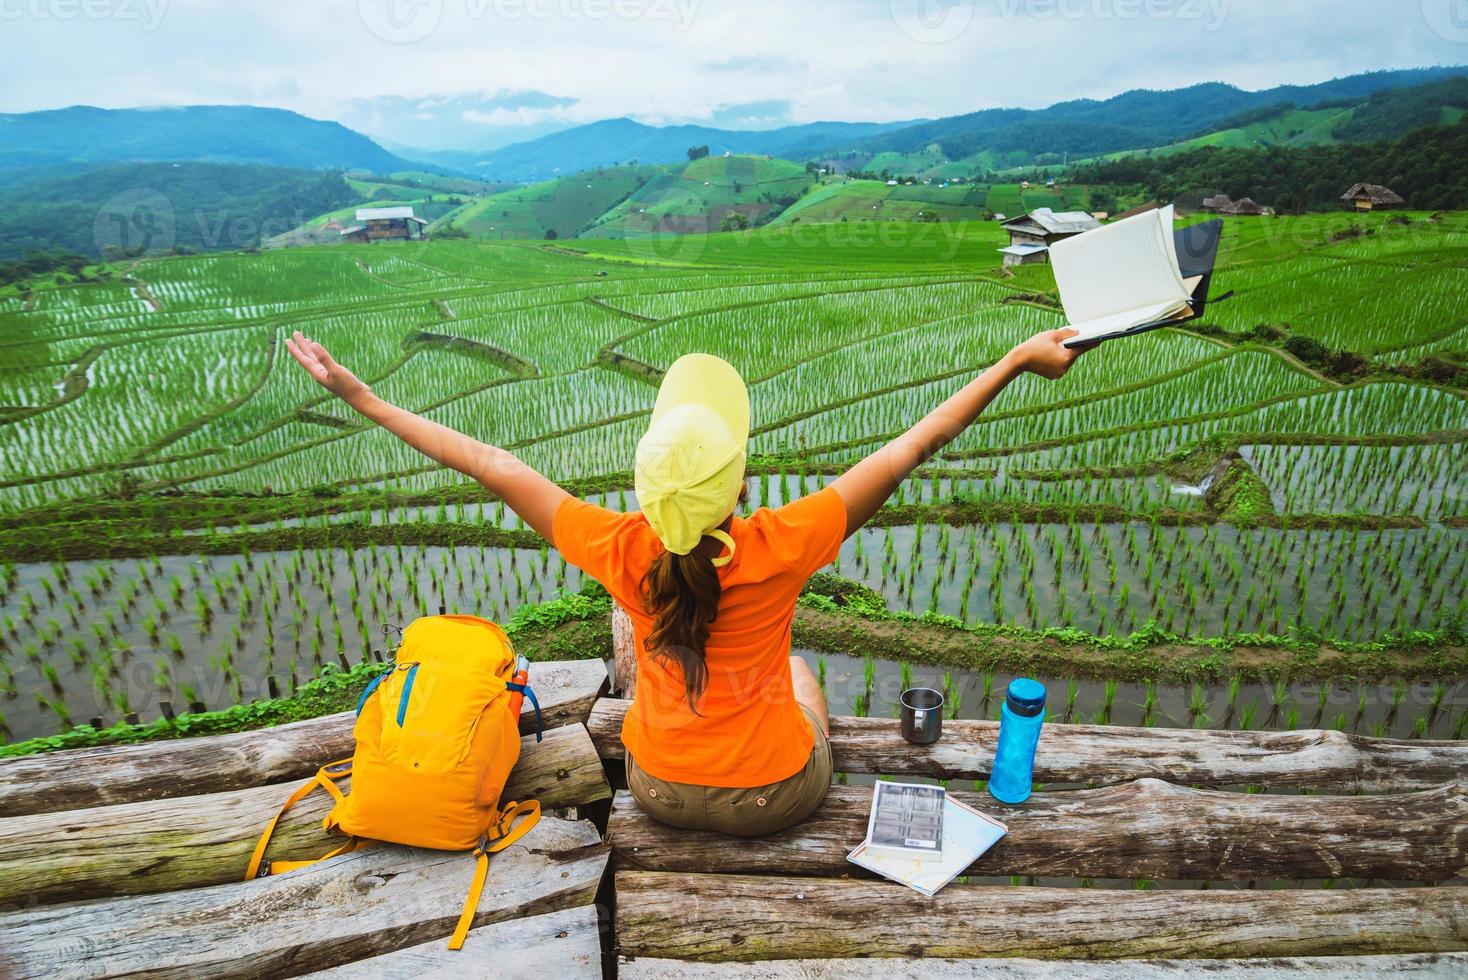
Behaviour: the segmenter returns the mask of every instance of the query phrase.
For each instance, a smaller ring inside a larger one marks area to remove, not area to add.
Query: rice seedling
[[[1211,723],[1207,714],[1208,702],[1207,694],[1202,684],[1195,681],[1192,686],[1188,703],[1188,710],[1191,727],[1198,728],[1208,727]]]
[[[1093,723],[1106,725],[1111,723],[1111,712],[1120,683],[1114,679],[1107,678],[1103,686],[1103,697],[1102,702],[1093,718]]]
[[[1054,312],[1004,301],[1016,288],[937,264],[849,269],[828,251],[753,267],[618,269],[589,281],[601,262],[517,246],[430,242],[410,262],[374,249],[141,259],[139,272],[164,308],[143,304],[118,282],[39,290],[31,310],[0,309],[0,322],[46,346],[48,360],[75,358],[105,335],[133,338],[96,363],[82,398],[0,428],[0,448],[20,466],[0,492],[0,514],[16,515],[42,505],[107,498],[119,484],[109,467],[126,461],[159,532],[217,542],[240,533],[328,533],[347,520],[404,529],[403,545],[329,550],[235,548],[233,555],[0,564],[0,636],[15,665],[5,683],[23,694],[9,724],[38,735],[58,718],[29,696],[52,691],[51,670],[98,673],[113,704],[128,656],[169,660],[175,678],[220,656],[227,686],[287,666],[292,681],[369,649],[372,624],[451,608],[504,620],[516,607],[579,588],[580,576],[546,548],[493,552],[412,546],[414,528],[520,527],[502,504],[455,493],[459,480],[377,430],[351,428],[350,414],[267,353],[278,331],[309,315],[312,330],[387,398],[517,451],[558,479],[623,473],[652,402],[652,386],[594,362],[604,347],[661,368],[689,348],[726,355],[749,378],[758,452],[784,451],[774,473],[750,475],[750,506],[777,505],[829,482],[832,470],[907,424],[1017,340],[1060,321]],[[900,500],[923,507],[908,527],[865,528],[844,546],[836,568],[881,593],[893,609],[990,623],[1121,635],[1145,626],[1206,637],[1274,632],[1366,643],[1468,619],[1468,530],[1436,522],[1464,511],[1457,446],[1417,437],[1468,428],[1468,404],[1456,393],[1400,378],[1336,388],[1260,349],[1223,350],[1197,337],[1158,332],[1151,347],[1117,345],[1078,362],[1063,390],[1022,378],[999,406],[900,488]],[[1305,255],[1244,269],[1230,317],[1253,317],[1275,276],[1295,275],[1341,299],[1290,319],[1296,332],[1411,363],[1436,342],[1420,328],[1433,317],[1356,288],[1349,263],[1380,261],[1390,242],[1330,244],[1331,260]],[[1162,511],[1207,518],[1204,499],[1175,492],[1171,477],[1151,471],[1205,442],[1265,432],[1270,438],[1238,447],[1285,527],[1163,522]],[[327,512],[286,505],[261,518],[222,508],[200,526],[151,491],[287,492],[328,485],[438,495]],[[435,329],[511,353],[535,372],[404,340],[446,309],[454,316]],[[1296,528],[1294,514],[1413,515],[1426,528]],[[1435,690],[1426,710],[1426,732],[1463,728],[1452,693]],[[1230,677],[1220,723],[1251,728],[1259,715]],[[1074,508],[1106,505],[1132,516],[1115,524],[1082,524]],[[1054,518],[1010,523],[991,507],[1054,508]],[[625,317],[584,301],[589,296],[660,322],[632,332]],[[13,404],[35,379],[5,372],[0,403]],[[46,468],[57,459],[82,460],[97,471],[65,477]],[[1425,303],[1440,313],[1462,298],[1456,281]],[[625,510],[636,507],[625,486],[612,486],[601,502]],[[1276,688],[1267,726],[1297,711]],[[163,343],[185,362],[161,374],[154,369]],[[1113,718],[1115,689],[1108,684],[1091,715]],[[993,674],[980,678],[980,713],[992,710]],[[980,516],[951,524],[944,507],[978,507]],[[1157,723],[1157,695],[1148,687],[1142,723]],[[964,681],[943,679],[953,713]],[[1191,724],[1208,717],[1195,695],[1187,705]],[[1349,727],[1368,724],[1364,691]],[[1311,724],[1330,716],[1322,689]],[[871,708],[874,683],[864,669],[863,701]],[[1068,690],[1065,718],[1080,710]]]
[[[1079,692],[1079,685],[1073,680],[1067,680],[1067,686],[1065,707],[1062,716],[1062,722],[1067,723],[1072,723],[1076,715],[1076,705]]]

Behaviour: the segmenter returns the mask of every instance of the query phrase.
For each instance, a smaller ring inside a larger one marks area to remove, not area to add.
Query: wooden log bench
[[[1150,777],[1181,785],[1233,786],[1266,785],[1272,788],[1307,788],[1335,792],[1397,792],[1435,788],[1452,783],[1468,783],[1468,742],[1375,738],[1329,730],[1273,731],[1237,731],[1056,724],[1047,724],[1035,761],[1036,783],[1107,785]],[[939,779],[987,779],[998,737],[998,722],[945,720],[942,739],[929,746],[914,746],[901,739],[895,719],[831,717],[831,742],[836,772],[933,777]],[[604,697],[597,701],[586,724],[603,759],[621,759],[625,754],[618,735],[630,701]]]
[[[283,875],[183,891],[35,908],[0,915],[0,977],[13,978],[73,976],[226,977],[286,977],[335,966],[429,942],[443,943],[456,923],[475,865],[467,854],[379,845]],[[474,920],[476,926],[592,904],[607,861],[607,848],[592,823],[544,817],[523,839],[493,857],[489,879]]]
[[[857,957],[1018,957],[1048,959],[1156,958],[1177,956],[1214,958],[1468,951],[1468,888],[1411,888],[1244,890],[1150,890],[951,885],[930,899],[898,884],[793,876],[616,872],[616,939],[622,955],[722,961]]]
[[[953,785],[954,796],[1006,822],[1011,832],[966,872],[976,878],[1107,879],[1220,883],[1209,888],[1051,887],[956,881],[931,899],[851,865],[845,856],[865,835],[871,788],[837,785],[808,821],[781,833],[741,841],[663,826],[643,813],[625,790],[617,792],[607,826],[615,873],[615,939],[621,974],[631,977],[820,977],[888,975],[866,957],[936,957],[935,977],[1068,976],[1128,979],[1164,969],[1176,976],[1450,976],[1468,966],[1468,854],[1468,742],[1378,739],[1327,732],[1234,732],[1049,724],[1036,761],[1037,781],[1077,787],[1038,791],[1023,805],[1006,807],[984,793]],[[922,748],[902,741],[896,720],[832,717],[831,739],[837,772],[964,780],[988,778],[999,726],[983,721],[946,721],[941,741]],[[622,759],[619,730],[628,702],[604,697],[594,707],[587,725],[603,759]],[[1274,884],[1320,879],[1417,883],[1406,887],[1276,888]],[[1287,787],[1289,794],[1230,791],[1206,787]]]
[[[0,766],[0,782],[12,788],[35,774],[68,806],[56,809],[31,787],[0,821],[0,917],[0,976],[296,976],[323,970],[382,977],[511,970],[573,977],[602,975],[602,918],[593,903],[608,864],[609,850],[595,824],[558,815],[610,797],[612,790],[584,722],[607,677],[601,661],[535,665],[533,672],[547,726],[542,742],[526,733],[504,799],[538,798],[547,814],[522,840],[492,857],[486,887],[465,950],[450,954],[446,946],[474,870],[472,855],[379,844],[286,874],[243,882],[244,869],[260,831],[294,789],[323,763],[351,754],[349,714],[236,735],[54,754]],[[309,796],[281,819],[268,858],[314,858],[341,842],[320,827],[331,800],[323,793]],[[105,795],[88,796],[93,778],[108,786]],[[522,713],[522,731],[533,730],[533,718]],[[213,784],[199,774],[211,771],[220,778]]]
[[[926,958],[920,966],[922,976],[931,980],[1112,980],[1307,980],[1311,978],[1388,978],[1392,980],[1454,980],[1468,974],[1468,953],[1233,959],[1160,959],[1104,961],[1063,961],[1009,958],[976,959]],[[640,957],[620,964],[619,976],[624,980],[741,980],[756,975],[767,980],[883,980],[894,975],[891,962],[883,959],[805,959],[761,962],[754,968],[744,963],[686,961]]]
[[[48,902],[172,891],[240,880],[263,828],[298,784],[293,782],[194,796],[0,819],[0,907],[19,902]],[[544,810],[590,803],[612,795],[603,768],[584,726],[577,724],[547,731],[542,742],[523,736],[521,756],[506,786],[503,800],[538,799]],[[341,842],[323,832],[321,822],[334,801],[324,792],[315,792],[285,813],[273,836],[266,859],[292,860],[316,858]],[[350,780],[343,780],[342,789],[350,791]]]
[[[306,975],[311,980],[419,980],[430,978],[453,980],[464,977],[544,977],[550,980],[600,980],[603,974],[599,914],[594,906],[582,905],[564,910],[497,922],[470,930],[463,949],[451,952],[440,939]]]
[[[870,875],[844,859],[864,834],[871,789],[837,784],[811,819],[782,833],[738,841],[659,825],[610,784],[604,764],[624,757],[618,732],[629,702],[601,696],[606,672],[595,663],[537,666],[540,690],[554,689],[556,721],[540,744],[527,737],[505,798],[535,796],[547,809],[611,801],[605,836],[589,821],[549,814],[523,840],[495,856],[470,940],[458,954],[444,948],[474,866],[468,855],[379,845],[284,875],[238,881],[257,832],[294,786],[324,761],[350,753],[334,719],[298,723],[273,747],[266,732],[64,754],[78,764],[40,776],[66,805],[53,808],[5,763],[0,783],[27,798],[0,821],[1,976],[597,976],[608,963],[626,977],[874,977],[891,975],[894,958],[925,958],[921,970],[937,978],[1074,976],[1087,980],[1129,980],[1136,977],[1461,976],[1468,962],[1468,743],[1363,738],[1334,732],[1231,732],[1048,725],[1036,767],[1042,788],[1023,805],[1009,808],[962,784],[954,795],[1008,823],[1010,834],[968,869],[968,877],[931,898]],[[936,746],[910,746],[890,719],[832,718],[832,742],[837,772],[963,780],[987,779],[998,725],[950,720]],[[319,827],[328,800],[314,794],[284,818],[270,850],[273,858],[315,857],[334,843]],[[1064,887],[991,883],[1012,878],[1217,882],[1210,888]],[[189,770],[194,757],[219,765],[219,785],[189,774],[180,793],[158,769]],[[1322,879],[1397,883],[1399,887],[1275,888],[1275,884]],[[109,787],[91,798],[79,784],[93,778]],[[1286,795],[1223,788],[1288,788]]]
[[[967,870],[977,876],[1239,881],[1345,878],[1443,882],[1468,872],[1468,791],[1460,785],[1390,796],[1337,796],[1244,794],[1186,788],[1149,778],[1105,788],[1034,794],[1024,805],[1009,807],[983,793],[952,791],[951,795],[1006,823],[1008,835]],[[714,833],[673,829],[648,817],[626,791],[618,792],[607,829],[618,870],[876,877],[846,860],[846,854],[865,836],[871,797],[870,788],[834,786],[818,811],[795,828],[731,845],[729,839]]]
[[[349,711],[274,727],[222,735],[63,751],[0,760],[0,817],[78,809],[232,790],[309,777],[325,762],[352,755],[355,713]],[[600,659],[535,663],[531,668],[531,683],[540,701],[545,729],[586,721],[592,705],[605,688],[608,673]],[[528,701],[521,710],[521,734],[534,732],[534,713]]]

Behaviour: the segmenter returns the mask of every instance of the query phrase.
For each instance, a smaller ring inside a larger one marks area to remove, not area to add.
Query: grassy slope
[[[475,237],[498,239],[543,239],[553,230],[558,238],[571,238],[661,171],[651,166],[619,166],[585,172],[495,194],[470,205],[430,232],[452,227]]]
[[[815,179],[803,166],[786,160],[744,155],[727,157],[710,157],[667,168],[664,173],[643,185],[625,201],[603,214],[585,234],[592,237],[620,237],[663,228],[692,233],[715,230],[723,216],[736,208],[752,221],[773,205],[774,200],[803,193],[814,185]]]
[[[911,271],[951,271],[960,275],[997,266],[994,250],[1008,239],[994,222],[945,222],[936,224],[854,222],[830,224],[803,223],[759,228],[751,231],[677,237],[665,258],[659,255],[660,250],[639,239],[583,239],[563,246],[586,254],[648,262],[664,261],[699,266],[746,266],[763,269],[777,269],[792,276],[831,273],[833,260],[844,270],[904,273]]]
[[[1112,160],[1136,155],[1165,156],[1204,147],[1244,148],[1260,146],[1281,146],[1298,147],[1336,143],[1334,131],[1352,118],[1356,110],[1350,107],[1313,110],[1303,109],[1290,110],[1271,118],[1246,125],[1217,131],[1159,147],[1121,151],[1103,155],[1097,159]],[[1465,108],[1444,105],[1441,111],[1441,124],[1450,125],[1464,117]]]
[[[915,220],[920,211],[933,211],[944,221],[983,219],[987,186],[970,184],[942,186],[938,183],[889,186],[883,181],[861,180],[837,180],[824,185],[795,204],[777,219],[777,224],[855,220]]]

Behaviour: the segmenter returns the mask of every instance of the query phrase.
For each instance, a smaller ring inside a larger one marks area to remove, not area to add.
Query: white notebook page
[[[1090,328],[1093,321],[1104,321],[1116,329],[1148,322],[1143,311],[1165,312],[1187,302],[1189,295],[1179,271],[1172,232],[1174,208],[1170,206],[1138,215],[1055,243],[1049,248],[1053,269],[1067,319],[1073,326]]]

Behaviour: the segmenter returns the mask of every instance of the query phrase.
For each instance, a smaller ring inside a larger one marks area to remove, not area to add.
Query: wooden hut
[[[356,224],[341,231],[342,240],[350,242],[368,242],[386,240],[419,240],[423,238],[427,221],[415,216],[412,206],[397,206],[391,207],[358,209],[355,214]]]
[[[1101,223],[1085,212],[1054,212],[1048,208],[1040,208],[1021,217],[1004,222],[1002,226],[1010,235],[1010,245],[999,250],[1004,256],[1004,266],[1039,263],[1048,261],[1048,249],[1053,243],[1099,227]]]
[[[1400,195],[1383,185],[1364,183],[1356,183],[1341,198],[1348,209],[1360,212],[1366,212],[1403,207],[1407,203]]]
[[[1220,194],[1213,197],[1205,198],[1202,203],[1205,210],[1219,215],[1268,216],[1273,214],[1273,210],[1260,204],[1247,197],[1234,202],[1227,194]]]

